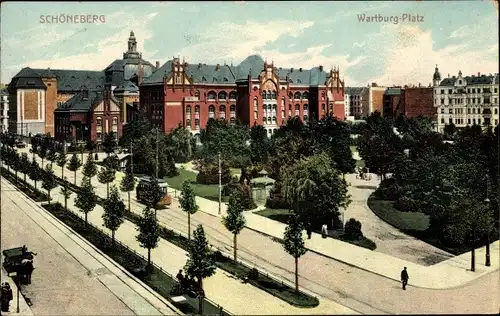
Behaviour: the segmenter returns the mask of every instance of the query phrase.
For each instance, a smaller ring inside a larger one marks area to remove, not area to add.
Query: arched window
[[[231,91],[229,95],[230,100],[236,100],[237,96],[236,91]]]
[[[267,111],[267,104],[264,104],[263,106],[263,110],[266,111]]]
[[[271,124],[272,120],[271,122],[271,118],[270,115],[267,119],[268,123]]]
[[[235,112],[236,109],[236,105],[235,104],[231,104],[230,106],[230,110],[231,112]]]
[[[102,128],[102,119],[101,117],[97,117],[96,120],[96,124],[98,125],[95,125],[99,128]]]
[[[214,91],[210,91],[208,94],[208,100],[215,100],[216,98],[216,93]]]
[[[195,113],[198,114],[200,113],[200,107],[201,106],[197,105],[195,107]]]
[[[115,117],[113,117],[113,128],[117,127],[118,125],[118,119]]]
[[[277,121],[276,116],[273,116],[272,121],[273,124],[276,124]]]
[[[191,107],[192,106],[188,105],[186,107],[186,115],[189,116],[191,115]]]
[[[254,97],[254,107],[255,109],[258,105],[257,97]]]
[[[272,91],[271,95],[271,99],[276,100],[277,98],[277,96],[276,91]]]
[[[295,116],[299,116],[300,114],[300,106],[301,105],[297,104],[295,106]]]
[[[191,119],[187,119],[186,122],[186,126],[189,130],[191,127]]]
[[[263,117],[263,123],[266,124],[267,124],[267,118],[265,117]]]
[[[267,91],[267,99],[271,100],[272,98],[272,96],[271,91]]]
[[[200,120],[199,119],[195,119],[195,127],[198,128],[199,128],[200,124]]]
[[[325,113],[326,109],[326,108],[325,104],[322,104],[322,112]]]
[[[275,103],[273,106],[273,111],[276,111],[277,110],[277,106]]]
[[[301,99],[301,93],[300,92],[296,92],[294,95],[294,99]]]
[[[306,111],[308,111],[308,104],[304,104],[303,106],[303,110]]]
[[[308,93],[306,92],[305,91],[302,95],[302,99],[308,99]]]
[[[200,97],[200,92],[201,91],[197,90],[195,92],[195,97],[199,97],[198,98]]]
[[[267,99],[267,96],[266,91],[263,91],[262,94],[262,98],[263,100]]]
[[[289,96],[290,100],[291,99],[293,98],[293,94],[290,92],[288,96]]]
[[[224,118],[224,120],[226,116],[225,115],[225,106],[223,105],[222,104],[219,108],[219,118]]]
[[[227,97],[227,93],[224,91],[220,91],[218,95],[218,99],[221,100],[225,100]]]
[[[215,116],[215,107],[212,105],[210,105],[209,108],[209,118],[214,118]]]

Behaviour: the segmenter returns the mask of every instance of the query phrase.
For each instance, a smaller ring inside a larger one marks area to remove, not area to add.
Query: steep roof
[[[498,80],[499,74],[494,74],[496,75],[491,75],[471,76],[467,76],[463,78],[466,82],[467,85],[484,84],[494,84],[498,83],[499,79]],[[439,86],[453,86],[458,78],[454,76],[450,78],[446,78],[442,80]]]
[[[84,91],[80,91],[82,92],[77,93],[67,101],[60,107],[55,110],[55,112],[61,112],[65,111],[76,112],[87,112],[91,109],[92,105],[100,103],[104,98],[103,91],[88,91],[88,97],[84,99]]]
[[[218,67],[215,65],[208,65],[200,63],[196,63],[188,64],[185,71],[188,76],[192,77],[195,83],[206,83],[233,84],[238,80],[242,80],[247,79],[250,74],[252,79],[257,79],[264,67],[264,61],[260,55],[251,55],[246,58],[238,66],[226,65],[221,65]],[[311,69],[275,68],[274,70],[281,80],[286,80],[288,75],[289,82],[293,84],[314,85],[323,85],[326,81],[328,77],[328,73],[322,70],[318,66]],[[169,60],[157,70],[148,78],[144,79],[143,84],[149,84],[162,83],[164,77],[169,77],[171,74],[172,64],[173,60]]]
[[[364,87],[345,87],[344,92],[347,95],[357,95],[361,93]]]
[[[139,92],[139,88],[134,83],[129,80],[125,81],[113,90],[115,91],[113,92],[119,92],[117,93],[124,92]]]
[[[62,92],[72,92],[84,89],[100,89],[104,88],[105,78],[104,72],[100,71],[75,70],[55,69],[34,69],[26,67],[13,77],[12,83],[13,81],[15,83],[14,88],[21,88],[27,86],[29,81],[35,81],[36,85],[46,87],[41,80],[41,78],[56,78],[58,86],[57,89]]]

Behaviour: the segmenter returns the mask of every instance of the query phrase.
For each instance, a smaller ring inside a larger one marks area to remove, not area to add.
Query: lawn
[[[255,214],[266,217],[273,220],[286,224],[287,224],[290,216],[290,211],[285,209],[273,209],[267,208],[260,211],[255,212]],[[371,240],[365,237],[358,240],[349,240],[344,237],[342,231],[334,231],[330,237],[359,246],[365,248],[372,250],[376,250],[376,244]],[[320,233],[320,230],[315,230],[314,233]]]
[[[376,199],[371,196],[368,200],[368,205],[371,210],[379,217],[386,222],[397,228],[401,230],[405,230],[422,231],[426,230],[429,226],[429,217],[423,213],[415,212],[403,212],[396,210],[393,206],[394,201],[380,200]]]
[[[182,187],[182,183],[186,180],[190,181],[194,189],[196,195],[202,197],[215,201],[218,201],[219,197],[219,189],[218,184],[207,185],[201,184],[196,183],[196,173],[188,170],[183,169],[179,169],[179,175],[174,177],[169,178],[165,178],[169,186],[180,191]],[[226,202],[227,198],[223,196],[222,200]]]

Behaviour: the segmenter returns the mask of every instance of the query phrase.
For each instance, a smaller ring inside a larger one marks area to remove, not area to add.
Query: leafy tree
[[[15,172],[15,180],[17,184],[18,179],[17,172],[21,170],[20,163],[20,159],[21,159],[19,154],[16,150],[12,150],[9,158],[9,163],[10,167],[12,167]]]
[[[219,168],[218,163],[203,159],[200,163],[199,171],[196,177],[196,182],[200,184],[219,184]],[[223,185],[229,183],[232,178],[230,168],[228,164],[223,160],[221,162],[221,182]]]
[[[158,133],[152,130],[149,134],[137,140],[134,144],[134,148],[141,148],[141,150],[134,150],[133,154],[134,166],[134,172],[139,173],[146,174],[150,176],[157,176],[158,178],[162,178],[166,176],[171,177],[178,175],[178,172],[175,166],[174,160],[167,143],[166,136],[162,133]],[[158,159],[156,159],[156,155],[158,152]],[[156,149],[158,145],[158,150]]]
[[[94,192],[93,186],[92,186],[89,177],[84,177],[79,191],[75,200],[75,205],[79,210],[85,214],[85,226],[88,223],[87,218],[89,212],[93,211],[97,203],[97,197]]]
[[[215,274],[216,269],[214,252],[211,251],[202,225],[200,223],[193,233],[193,239],[190,243],[188,253],[188,259],[185,268],[186,271],[189,276],[196,277],[198,281],[200,295],[199,296],[199,314],[203,315],[203,280]]]
[[[88,156],[87,160],[83,166],[83,170],[82,171],[83,175],[89,179],[90,183],[91,183],[92,180],[91,180],[97,173],[98,172],[96,164],[92,156],[92,153],[89,153]]]
[[[157,179],[153,177],[149,183],[148,183],[146,188],[145,189],[145,197],[146,205],[150,208],[154,208],[155,210],[155,215],[156,213],[156,209],[158,204],[162,199],[164,196],[163,190],[162,189],[159,185],[158,179]]]
[[[111,193],[109,197],[105,200],[104,205],[104,212],[102,216],[105,227],[111,230],[113,244],[115,240],[115,233],[116,231],[124,221],[125,205],[121,199],[117,188],[114,185],[111,189]]]
[[[295,263],[295,289],[298,293],[299,290],[298,275],[298,259],[307,252],[303,238],[302,233],[303,227],[298,217],[292,217],[288,225],[285,230],[283,241],[283,247],[287,253],[294,257]]]
[[[118,170],[120,166],[120,163],[118,157],[115,155],[110,155],[104,159],[104,165],[109,168],[116,170]]]
[[[227,216],[223,217],[222,221],[224,225],[233,235],[233,256],[235,263],[237,260],[237,236],[245,226],[245,218],[243,214],[244,208],[240,200],[237,196],[233,194],[230,197],[228,206],[227,211]]]
[[[443,132],[447,140],[452,140],[454,136],[457,131],[457,130],[456,126],[452,123],[448,124],[447,123],[444,127]]]
[[[345,208],[350,204],[346,181],[340,176],[340,172],[334,168],[330,159],[324,154],[320,154],[299,161],[292,166],[283,168],[281,178],[283,181],[281,189],[283,196],[294,212],[304,224],[309,223],[313,226],[319,226],[329,220],[339,222],[339,208]]]
[[[117,141],[117,137],[116,133],[112,132],[108,132],[110,133],[105,133],[103,140],[102,145],[104,151],[107,155],[108,158],[112,152],[113,153],[118,144]]]
[[[120,138],[119,142],[122,147],[129,147],[131,143],[135,143],[138,140],[146,136],[150,135],[151,125],[149,121],[146,116],[140,113],[137,118],[129,122],[124,126],[123,133],[122,137]],[[136,147],[134,144],[134,148],[139,148],[141,147]]]
[[[130,202],[131,198],[130,199],[131,190],[132,192],[135,188],[136,183],[136,179],[133,174],[130,167],[127,167],[125,175],[122,179],[120,185],[121,191],[126,192],[127,192],[128,196],[128,211],[131,212]]]
[[[74,173],[74,185],[76,185],[76,174],[77,170],[81,167],[82,163],[81,162],[77,156],[76,153],[73,153],[68,165],[68,170],[73,171]]]
[[[346,222],[344,230],[344,235],[347,239],[352,240],[358,240],[363,237],[362,230],[361,231],[362,223],[353,218]]]
[[[21,171],[24,175],[24,181],[26,184],[26,177],[30,170],[31,164],[27,153],[22,153],[21,156],[20,162]]]
[[[37,153],[40,158],[41,158],[42,162],[42,167],[44,164],[44,159],[48,157],[47,156],[49,151],[48,141],[44,138],[41,138],[40,141],[39,145],[38,143]]]
[[[157,247],[160,236],[159,237],[159,232],[160,228],[157,221],[155,214],[148,206],[143,211],[143,216],[140,218],[137,229],[139,233],[136,237],[137,241],[140,243],[140,247],[148,249],[148,267],[151,263],[151,250]]]
[[[58,155],[57,160],[57,164],[61,169],[61,179],[65,178],[64,177],[64,169],[67,163],[67,158],[64,152],[60,152]]]
[[[180,124],[166,136],[167,147],[168,147],[170,152],[171,152],[175,162],[183,163],[191,160],[193,155],[192,134],[185,128]]]
[[[109,198],[109,186],[115,179],[115,172],[117,172],[113,169],[108,167],[103,167],[105,168],[101,168],[98,174],[98,181],[103,184],[106,184],[107,192],[107,198]]]
[[[68,188],[67,183],[66,184],[67,179],[68,178],[64,177],[64,183],[63,187],[62,187],[60,192],[64,197],[64,207],[67,211],[68,210],[67,205],[67,201],[73,192]]]
[[[199,208],[196,202],[196,196],[193,188],[187,180],[183,182],[179,202],[183,211],[187,213],[188,217],[188,240],[191,241],[191,214],[198,212]]]
[[[49,160],[52,166],[54,162],[56,162],[58,158],[58,154],[55,148],[56,147],[51,146],[47,152],[47,160]]]
[[[29,174],[29,177],[34,181],[35,189],[37,189],[37,181],[43,180],[42,179],[42,173],[43,171],[35,160],[34,159],[31,163]]]
[[[46,168],[43,173],[42,184],[42,189],[43,187],[46,191],[47,189],[49,205],[50,204],[51,198],[51,190],[57,187],[57,184],[56,177],[52,168],[50,164],[47,164]]]
[[[271,145],[271,141],[267,135],[267,130],[261,125],[257,125],[256,122],[252,128],[251,127],[250,134],[250,150],[251,160],[253,164],[260,163],[265,163],[267,162],[269,150]]]

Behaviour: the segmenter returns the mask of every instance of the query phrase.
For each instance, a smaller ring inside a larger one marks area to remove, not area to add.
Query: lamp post
[[[219,185],[219,197],[218,212],[219,216],[221,213],[221,206],[222,188],[221,177],[222,173],[221,168],[221,154],[219,151],[218,158],[218,167]]]
[[[487,240],[486,241],[486,247],[485,262],[485,266],[491,266],[490,257],[490,231],[489,221],[488,224],[486,235]],[[489,212],[490,203],[489,194],[489,177],[490,176],[486,175],[486,181],[487,186],[486,193],[486,197],[484,201],[487,207],[487,212]]]

